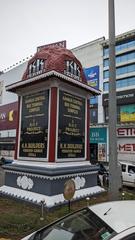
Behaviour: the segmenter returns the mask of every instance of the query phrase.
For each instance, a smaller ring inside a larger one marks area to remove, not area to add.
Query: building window
[[[98,103],[98,97],[91,97],[90,100],[90,104],[93,105]]]
[[[116,88],[121,88],[130,86],[134,86],[135,84],[135,77],[131,77],[127,78],[119,80],[116,81]],[[109,91],[109,82],[105,82],[104,84],[103,82],[103,90],[105,91]]]
[[[98,109],[97,108],[94,108],[90,109],[90,123],[93,124],[97,123],[98,121]]]
[[[109,54],[109,48],[104,48],[103,51],[103,56],[108,56]]]
[[[134,72],[135,70],[135,64],[131,64],[129,65],[128,65],[116,68],[116,75],[126,74],[127,73]],[[107,71],[104,71],[104,79],[109,78],[109,70],[105,70]]]
[[[107,70],[103,72],[103,77],[104,79],[109,78],[109,70]]]
[[[116,65],[118,63],[122,63],[123,61],[123,63],[128,61],[131,60],[135,59],[135,51],[132,52],[120,55],[116,57]],[[106,67],[110,66],[109,65],[109,59],[105,59],[103,62],[103,66]]]
[[[109,66],[109,59],[104,59],[103,64],[103,66],[104,68]]]
[[[109,121],[109,116],[108,107],[105,107],[104,111],[104,115],[105,123],[108,123]]]
[[[125,40],[127,41],[121,43],[117,43],[115,49],[116,53],[123,50],[133,48],[131,47],[135,47],[135,40],[131,40],[133,39],[129,40]],[[107,47],[103,49],[103,56],[108,56],[109,54],[109,48]]]
[[[105,82],[107,83],[103,83],[103,91],[109,91],[109,82]]]
[[[108,123],[109,121],[109,109],[110,108],[106,107],[104,109],[104,115],[105,123]],[[118,104],[117,109],[117,123],[120,123],[120,107]]]

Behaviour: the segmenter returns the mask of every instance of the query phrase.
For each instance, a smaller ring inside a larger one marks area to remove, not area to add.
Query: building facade
[[[135,161],[135,138],[134,134],[135,130],[135,30],[133,30],[122,34],[116,37],[116,45],[115,49],[116,59],[116,85],[117,107],[117,119],[118,155],[118,160],[128,160]],[[100,68],[98,78],[94,80],[95,86],[94,87],[98,86],[102,92],[100,96],[91,99],[90,102],[91,107],[90,114],[90,124],[94,127],[91,131],[90,137],[91,145],[91,158],[93,158],[93,161],[109,161],[108,139],[108,125],[109,117],[108,113],[109,91],[109,41],[102,38],[73,49],[73,51],[80,60],[82,62],[87,79],[91,76],[91,78],[94,77],[96,67]],[[87,74],[88,69],[91,74]],[[97,79],[98,83],[95,83]],[[105,134],[107,138],[104,138]]]
[[[18,97],[16,94],[10,93],[5,90],[5,86],[11,84],[20,80],[24,71],[26,67],[27,62],[24,63],[19,65],[8,71],[4,73],[1,73],[0,78],[0,158],[2,157],[12,159],[14,156],[16,137],[17,118],[18,110]]]

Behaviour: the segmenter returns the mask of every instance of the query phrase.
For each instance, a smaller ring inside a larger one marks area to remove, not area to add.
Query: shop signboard
[[[133,137],[129,138],[118,138],[117,147],[118,153],[131,154],[135,154],[135,138],[131,138]],[[127,159],[130,160],[130,159],[131,158]]]
[[[135,128],[133,127],[119,127],[121,128],[117,128],[117,136],[119,137],[123,137],[121,138],[125,137],[127,138],[128,137],[135,137]]]
[[[135,128],[132,126],[128,127],[121,127],[117,128],[117,135],[118,139],[117,144],[118,158],[121,160],[134,161],[135,157],[134,158],[135,154]]]
[[[90,128],[90,143],[106,143],[107,141],[107,133],[106,128],[101,128],[103,127],[99,128]]]
[[[135,104],[131,104],[133,105],[125,105],[120,107],[120,122],[135,122]]]
[[[49,97],[49,90],[45,90],[39,92],[27,95],[22,97],[22,106],[21,125],[20,146],[19,157],[30,158],[38,158],[43,159],[47,158],[48,133],[48,117]]]
[[[59,92],[59,107],[58,128],[58,142],[57,155],[57,159],[84,159],[85,157],[85,98],[80,97],[61,90]]]
[[[107,157],[107,148],[106,150],[107,142],[107,129],[103,127],[104,128],[90,128],[90,144],[93,143],[93,144],[97,144],[98,146],[98,161],[106,161]]]
[[[16,129],[17,123],[17,118],[18,106],[18,102],[14,102],[12,103],[0,106],[0,131],[5,130],[9,130]]]
[[[135,91],[134,89],[132,90],[121,91],[116,93],[117,103],[119,105],[125,105],[123,104],[127,105],[128,102],[128,104],[132,104],[134,103],[135,95]],[[109,96],[110,95],[106,94],[101,95],[103,96],[103,106],[108,106],[109,100]]]

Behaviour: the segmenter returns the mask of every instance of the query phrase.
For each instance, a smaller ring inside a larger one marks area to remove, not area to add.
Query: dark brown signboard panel
[[[85,99],[81,97],[76,96],[66,92],[60,91],[59,92],[59,111],[58,132],[58,145],[57,158],[60,159],[66,159],[73,158],[80,159],[85,158]]]
[[[47,158],[47,148],[48,142],[47,144],[48,134],[48,117],[49,97],[49,90],[45,90],[43,91],[27,95],[22,98],[22,110],[21,125],[20,146],[20,150],[19,155],[20,157],[37,158]]]

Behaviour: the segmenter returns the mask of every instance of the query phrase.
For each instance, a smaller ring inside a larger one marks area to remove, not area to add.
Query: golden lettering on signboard
[[[50,91],[46,90],[45,91],[34,93],[23,97],[22,106],[22,122],[20,148],[20,156],[29,157],[38,157],[42,158],[47,156],[47,150],[48,130],[48,110],[49,92]]]
[[[84,156],[84,149],[85,139],[84,141],[85,133],[85,101],[86,100],[81,97],[75,96],[69,93],[60,91],[60,106],[59,104],[60,111],[60,117],[61,115],[62,113],[63,119],[59,117],[59,125],[58,134],[59,132],[58,139],[59,145],[58,152],[59,158],[68,157],[66,158],[71,158],[71,157],[75,158],[80,156],[80,157]]]

